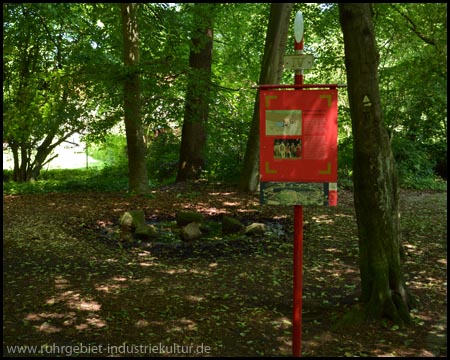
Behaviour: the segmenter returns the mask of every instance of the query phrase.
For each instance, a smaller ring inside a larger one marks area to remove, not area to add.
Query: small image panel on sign
[[[301,147],[301,139],[274,139],[274,159],[301,159],[302,148]]]
[[[271,136],[291,136],[296,135],[298,136],[302,134],[302,110],[266,110],[265,113],[266,135]]]

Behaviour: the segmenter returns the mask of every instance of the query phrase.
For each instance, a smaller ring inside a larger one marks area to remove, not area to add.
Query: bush
[[[128,174],[126,166],[124,167],[106,167],[102,169],[58,169],[45,171],[39,180],[33,182],[17,183],[12,181],[4,182],[3,188],[4,194],[48,193],[51,192],[73,192],[96,191],[102,192],[115,191],[126,191],[128,187]]]
[[[3,183],[11,181],[13,178],[13,171],[11,170],[3,169]]]
[[[240,174],[243,164],[243,155],[241,150],[227,144],[223,147],[217,147],[209,150],[206,166],[205,177],[211,181],[223,181],[230,184],[236,184],[239,182]]]
[[[158,133],[160,134],[153,139],[149,146],[147,156],[147,167],[149,180],[160,182],[174,181],[178,170],[178,163],[180,148],[180,140],[170,131]]]
[[[419,146],[417,143],[398,137],[393,139],[392,146],[401,188],[440,190],[446,189],[446,164],[447,159],[446,154],[447,145],[439,143],[431,145],[425,145]],[[352,188],[353,160],[352,140],[351,137],[344,140],[339,143],[338,159],[338,184],[339,188]]]
[[[92,144],[89,153],[89,155],[95,159],[103,162],[109,164],[109,166],[120,166],[127,163],[127,146],[126,137],[122,135],[112,135],[114,134],[106,136],[105,141],[99,144]]]
[[[90,177],[89,182],[91,184],[92,190],[101,191],[126,191],[128,188],[128,169],[127,164],[123,164],[125,165],[120,165],[105,167]]]
[[[433,169],[436,175],[440,176],[443,179],[447,179],[447,142],[436,142],[436,143],[425,145],[425,149],[430,156],[435,160],[435,165]]]
[[[338,188],[347,189],[353,189],[353,149],[352,138],[348,137],[340,142],[338,146]]]
[[[392,143],[392,147],[400,182],[400,186],[403,188],[418,189],[442,189],[443,182],[438,180],[435,170],[437,163],[436,159],[426,146],[417,143],[400,137],[394,137]]]

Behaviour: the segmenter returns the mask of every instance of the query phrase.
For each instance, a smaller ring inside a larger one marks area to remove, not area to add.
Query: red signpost
[[[302,311],[302,271],[303,249],[303,205],[320,205],[337,206],[337,84],[303,85],[303,69],[312,68],[313,59],[311,55],[303,54],[303,20],[301,12],[297,12],[294,29],[295,39],[295,55],[284,56],[285,69],[295,69],[294,85],[260,85],[260,153],[261,203],[277,205],[294,205],[294,243],[293,276],[293,331],[292,338],[293,356],[301,357]]]
[[[303,280],[302,276],[303,258],[303,205],[294,205],[294,238],[293,261],[293,320],[292,345],[293,357],[301,357],[302,316],[302,288]],[[296,15],[296,20],[294,26],[294,49],[296,55],[302,55],[304,42],[303,39],[303,19],[300,11]],[[295,70],[294,81],[294,85],[303,85],[304,81],[303,74],[303,69]],[[301,22],[301,30],[298,30],[298,26]]]
[[[275,86],[262,86],[260,92],[261,107],[260,112],[260,157],[261,199],[263,203],[278,205],[294,205],[294,243],[293,296],[293,356],[300,356],[301,348],[302,275],[303,229],[303,205],[337,205],[337,94],[336,85],[327,85],[330,89],[291,91],[293,90],[274,90]],[[295,89],[301,89],[300,83]],[[297,74],[295,79],[302,79]]]

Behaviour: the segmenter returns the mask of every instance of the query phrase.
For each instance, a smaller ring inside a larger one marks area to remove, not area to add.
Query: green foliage
[[[215,181],[225,181],[229,183],[235,183],[238,181],[246,146],[248,132],[253,109],[249,104],[253,105],[249,98],[254,100],[255,92],[239,93],[232,91],[223,91],[217,93],[214,97],[218,101],[213,106],[210,115],[210,120],[208,124],[208,143],[206,155],[206,178]]]
[[[218,146],[208,150],[207,166],[205,176],[209,181],[223,181],[230,184],[237,184],[239,177],[242,164],[243,153],[245,150],[244,144],[232,144],[234,140],[230,140],[228,143],[222,144],[225,146]]]
[[[434,172],[442,178],[447,180],[447,141],[440,141],[442,142],[437,142],[430,144],[425,144],[424,147],[425,151],[434,159],[435,163]]]
[[[10,3],[4,6],[4,26],[3,139],[15,147],[20,159],[20,143],[30,155],[29,166],[46,136],[53,137],[51,144],[77,128],[87,136],[90,154],[114,167],[126,167],[125,141],[118,136],[108,135],[110,127],[123,119],[123,46],[119,5],[106,3],[16,4]],[[442,182],[435,180],[437,174],[446,179],[447,147],[447,84],[446,45],[447,41],[447,3],[376,3],[373,8],[379,54],[379,85],[385,125],[392,138],[402,187],[442,187]],[[270,3],[231,3],[215,5],[212,75],[205,178],[233,183],[238,179],[251,121],[256,91],[250,87],[258,82],[270,7]],[[191,4],[143,3],[139,5],[141,102],[148,149],[147,162],[150,180],[154,183],[173,181],[177,171],[189,65],[189,51],[194,20]],[[316,56],[313,68],[305,71],[305,83],[346,83],[342,32],[339,25],[336,4],[296,3],[291,18],[292,24],[297,9],[303,12],[305,32],[305,52]],[[341,187],[351,187],[352,163],[351,123],[346,89],[339,89],[339,182]],[[282,84],[293,84],[293,73],[284,70]],[[287,53],[293,54],[293,29],[288,32]],[[152,138],[157,129],[168,129],[162,135]],[[42,181],[54,181],[45,178],[49,173],[42,173]]]
[[[101,132],[112,125],[116,119],[111,113],[112,93],[108,94],[110,88],[103,86],[102,78],[88,75],[94,73],[103,74],[96,59],[101,58],[98,47],[94,47],[101,35],[96,31],[100,28],[93,25],[91,15],[92,6],[83,4],[8,4],[4,6],[4,74],[3,89],[4,119],[3,138],[11,148],[15,156],[20,162],[20,170],[16,167],[17,180],[26,181],[36,178],[53,148],[73,133],[88,130],[93,133],[97,130]]]
[[[177,173],[180,147],[180,140],[170,129],[162,130],[158,131],[156,136],[151,141],[148,148],[147,159],[148,178],[152,181],[158,182],[169,181],[174,181]]]
[[[443,171],[446,176],[446,152],[447,148],[446,144],[440,143],[429,145],[419,145],[414,141],[399,137],[394,137],[392,141],[392,146],[401,188],[410,189],[421,189],[446,190],[446,179],[440,176],[439,171]],[[339,143],[338,160],[338,182],[339,188],[344,188],[351,189],[353,186],[352,173],[353,175],[353,149],[352,138],[348,137]]]
[[[414,141],[398,137],[394,137],[392,143],[392,149],[393,151],[400,182],[400,186],[404,188],[419,189],[446,189],[446,182],[436,176],[435,168],[436,164],[436,160],[426,147],[420,146]]]
[[[63,192],[77,192],[96,191],[100,192],[119,191],[125,191],[128,187],[128,178],[126,164],[124,167],[106,167],[102,169],[67,169],[49,170],[42,173],[41,179],[33,182],[21,182],[21,183],[10,181],[3,183],[3,190],[4,194],[21,194],[40,193]]]
[[[90,156],[97,160],[99,160],[106,163],[110,166],[126,166],[127,162],[126,143],[126,138],[122,135],[107,135],[103,142],[96,144],[92,144],[89,150]]]
[[[259,81],[260,69],[264,48],[265,35],[270,7],[270,3],[250,4],[235,3],[221,5],[216,15],[214,27],[213,80],[210,109],[208,124],[208,143],[206,151],[206,171],[204,175],[208,180],[223,181],[234,183],[238,181],[253,113],[256,91],[249,88]]]
[[[380,53],[379,84],[385,124],[388,131],[394,138],[394,148],[402,187],[421,188],[442,188],[443,183],[437,175],[446,177],[447,110],[446,51],[446,4],[414,4],[375,4],[374,9],[377,41]],[[346,83],[343,55],[343,38],[337,20],[337,7],[333,4],[298,4],[298,8],[303,12],[305,20],[305,50],[315,55],[315,63],[313,69],[305,71],[305,83]],[[345,89],[339,89],[339,184],[350,185],[352,169],[352,152],[351,121],[348,111],[348,102]]]
[[[353,182],[352,178],[353,170],[353,150],[352,137],[344,138],[339,144],[338,159],[338,187],[347,189],[353,187]]]
[[[446,20],[447,4],[418,4],[379,4],[375,7],[377,14],[376,18],[380,31],[377,36],[380,46],[380,83],[388,116],[387,122],[393,126],[403,126],[402,131],[406,132],[421,129],[420,132],[428,138],[432,136],[446,136],[443,126],[446,121],[446,59],[447,29]]]

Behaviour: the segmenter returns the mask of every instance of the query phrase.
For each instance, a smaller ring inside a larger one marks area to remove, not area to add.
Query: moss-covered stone
[[[135,230],[141,226],[145,224],[145,215],[143,210],[131,210],[126,212],[120,217],[119,222],[120,226],[122,229],[131,230]]]
[[[244,225],[237,219],[231,217],[225,216],[224,216],[222,220],[222,232],[224,235],[238,233],[242,231],[244,229]]]
[[[182,227],[187,225],[193,222],[196,222],[200,224],[203,224],[205,220],[203,215],[199,213],[192,211],[179,211],[176,215],[176,219],[177,225],[178,227]]]
[[[158,232],[155,226],[153,225],[149,225],[145,224],[140,226],[136,229],[136,230],[134,234],[137,239],[143,240],[147,240],[154,239],[158,237]]]

